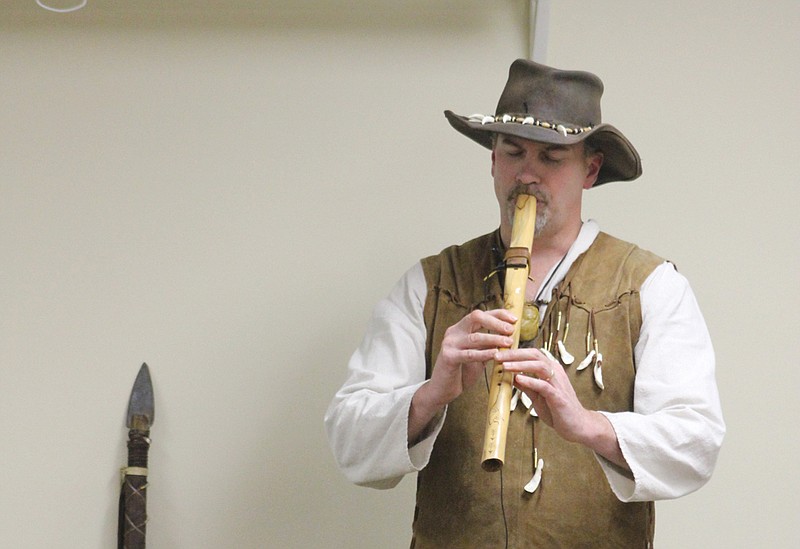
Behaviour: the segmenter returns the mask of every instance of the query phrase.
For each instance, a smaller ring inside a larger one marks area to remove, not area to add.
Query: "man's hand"
[[[410,444],[416,441],[432,419],[438,415],[447,404],[451,402],[476,381],[485,369],[486,362],[493,359],[500,348],[510,347],[513,343],[512,336],[517,319],[507,309],[497,309],[489,311],[474,310],[457,323],[446,330],[431,378],[428,382],[421,386],[412,398],[409,420],[408,432]]]
[[[533,348],[499,351],[495,359],[498,363],[502,363],[507,371],[516,373],[515,385],[529,396],[540,419],[553,428],[560,436],[566,440],[583,444],[617,465],[630,470],[621,452],[617,438],[610,421],[603,415],[598,412],[585,409],[580,402],[563,366],[541,350]]]

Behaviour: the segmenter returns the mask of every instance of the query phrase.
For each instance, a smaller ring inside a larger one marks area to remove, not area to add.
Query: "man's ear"
[[[491,151],[491,176],[494,177],[495,163],[495,151],[494,146]]]
[[[600,170],[604,161],[604,156],[602,152],[596,152],[591,155],[587,162],[587,168],[586,177],[584,181],[583,188],[588,189],[594,185],[597,179]]]

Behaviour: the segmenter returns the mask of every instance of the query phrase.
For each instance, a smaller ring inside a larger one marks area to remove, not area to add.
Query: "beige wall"
[[[82,12],[58,16],[35,7],[34,1],[15,0],[0,16],[0,334],[0,467],[0,546],[102,548],[114,546],[119,468],[125,460],[124,414],[130,388],[141,361],[149,362],[155,385],[157,417],[152,433],[148,545],[154,548],[281,547],[406,547],[413,508],[413,477],[387,493],[350,486],[334,468],[320,420],[374,303],[416,258],[490,229],[496,224],[487,153],[451,130],[441,114],[446,107],[466,114],[493,108],[511,59],[527,55],[527,1],[374,2],[261,0],[179,2],[91,0]],[[547,59],[553,65],[594,70],[606,81],[605,118],[621,128],[643,153],[645,174],[639,183],[607,186],[587,196],[587,213],[609,230],[673,259],[693,283],[714,337],[729,435],[714,480],[703,490],[679,501],[660,503],[657,537],[660,547],[794,547],[798,539],[791,522],[797,516],[796,433],[798,370],[794,363],[798,224],[791,210],[799,179],[793,169],[797,116],[799,3],[552,1]]]

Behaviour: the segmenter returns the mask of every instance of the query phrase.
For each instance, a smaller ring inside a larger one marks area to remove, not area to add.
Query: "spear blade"
[[[138,373],[133,386],[129,400],[126,425],[130,429],[136,429],[142,431],[148,431],[154,420],[154,399],[152,383],[149,368],[146,363],[143,363]]]

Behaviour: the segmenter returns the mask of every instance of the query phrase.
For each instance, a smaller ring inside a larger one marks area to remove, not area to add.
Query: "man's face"
[[[501,211],[501,233],[506,243],[510,237],[516,198],[520,194],[530,194],[537,198],[536,236],[555,238],[567,232],[580,229],[582,192],[594,184],[603,159],[602,154],[585,155],[583,143],[571,145],[556,145],[532,141],[512,136],[498,134],[492,153],[492,173],[494,180],[495,192]]]

